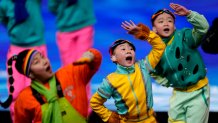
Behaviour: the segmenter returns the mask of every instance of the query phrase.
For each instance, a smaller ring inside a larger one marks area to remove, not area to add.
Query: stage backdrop
[[[169,2],[178,3],[186,7],[191,10],[196,11],[203,14],[208,20],[211,25],[213,19],[218,16],[218,0],[212,0],[209,1],[205,0],[141,0],[93,0],[94,7],[97,19],[97,23],[95,25],[95,40],[94,47],[98,49],[102,52],[103,56],[103,61],[100,70],[96,74],[91,81],[92,91],[94,93],[104,77],[115,70],[115,65],[111,61],[108,53],[108,49],[112,42],[118,39],[126,39],[131,41],[135,44],[136,48],[137,59],[141,59],[147,54],[148,54],[151,48],[147,43],[135,39],[131,36],[126,33],[120,26],[122,21],[128,20],[132,20],[136,23],[142,22],[147,25],[151,28],[151,24],[150,19],[153,13],[161,8],[165,8],[169,9]],[[47,0],[43,0],[42,5],[42,12],[45,24],[45,36],[47,44],[48,50],[48,56],[51,62],[53,70],[56,71],[60,66],[60,62],[58,50],[55,41],[55,33],[56,29],[55,24],[55,19],[53,15],[48,11],[47,6]],[[211,87],[211,101],[210,110],[218,112],[218,62],[218,55],[211,55],[205,53],[199,48],[202,55],[208,71],[207,75],[209,79]],[[3,25],[0,25],[0,98],[3,102],[9,94],[6,88],[7,76],[5,62],[6,64],[6,55],[9,45],[9,39],[7,35],[7,31]],[[169,107],[169,98],[172,92],[171,88],[162,87],[153,82],[154,108],[157,111],[166,111]],[[192,26],[187,22],[185,17],[180,17],[176,16],[176,28],[180,29],[184,27],[188,27],[192,28]],[[104,104],[111,109],[115,109],[113,100],[111,99]],[[0,110],[6,110],[1,108],[0,108]]]

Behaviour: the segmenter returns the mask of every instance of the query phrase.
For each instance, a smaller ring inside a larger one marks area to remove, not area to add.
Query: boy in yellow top
[[[130,22],[124,21],[121,26],[129,31],[127,32],[136,36],[135,37],[143,40],[147,40],[149,44],[151,44],[153,49],[151,51],[144,59],[135,62],[135,46],[130,42],[126,40],[118,40],[113,43],[109,50],[111,59],[117,66],[116,71],[108,75],[103,81],[97,91],[92,97],[90,103],[93,110],[101,117],[104,122],[111,123],[129,123],[133,122],[142,123],[156,123],[156,120],[154,116],[154,112],[152,108],[153,104],[152,90],[150,77],[150,73],[155,67],[161,58],[165,48],[165,44],[162,41],[160,37],[153,32],[149,30],[147,26],[141,24],[135,25],[131,20]],[[115,100],[115,104],[118,112],[111,111],[104,106],[104,102],[111,97]],[[145,35],[143,37],[139,37],[140,33],[142,33]]]

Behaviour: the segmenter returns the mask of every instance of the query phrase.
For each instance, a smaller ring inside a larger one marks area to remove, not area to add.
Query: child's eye
[[[159,23],[163,23],[163,21],[159,21]]]
[[[36,60],[32,63],[34,64],[38,64],[39,62],[40,61]]]

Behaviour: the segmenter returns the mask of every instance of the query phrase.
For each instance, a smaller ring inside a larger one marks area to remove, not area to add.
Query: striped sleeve
[[[103,79],[103,81],[97,91],[98,94],[102,97],[106,99],[109,99],[111,97],[113,90],[111,87],[111,86],[108,81],[107,79]]]

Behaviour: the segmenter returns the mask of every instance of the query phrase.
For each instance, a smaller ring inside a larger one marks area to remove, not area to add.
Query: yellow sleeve
[[[152,49],[148,55],[147,54],[148,61],[153,69],[154,68],[156,67],[156,66],[159,62],[163,54],[166,47],[165,43],[162,40],[157,34],[152,31],[150,31],[149,36],[147,40],[150,45],[151,43]]]
[[[152,46],[152,50],[150,52],[147,56],[147,59],[145,58],[148,63],[149,61],[149,63],[153,69],[154,69],[160,60],[162,56],[166,46],[164,42],[162,40],[159,35],[158,35],[152,31],[150,31],[150,29],[145,25],[141,23],[137,25],[137,26],[141,29],[137,31],[139,32],[133,34],[135,38],[142,40],[147,40],[150,45]]]
[[[106,99],[103,98],[96,92],[92,97],[90,101],[90,105],[94,112],[96,112],[101,118],[104,122],[107,122],[112,113],[113,112],[108,109],[103,105],[104,103],[105,101],[106,103]]]

